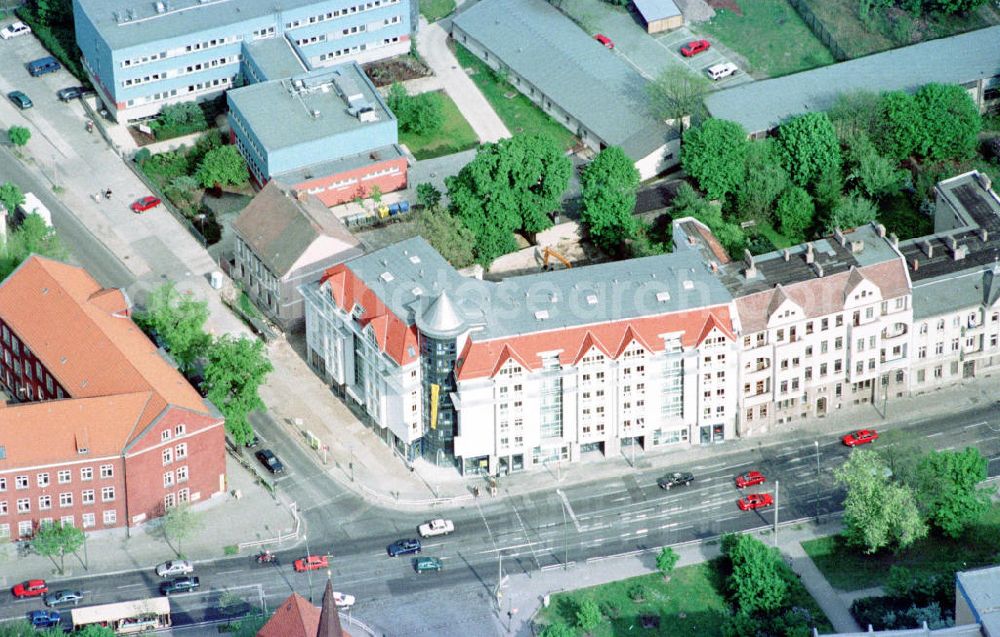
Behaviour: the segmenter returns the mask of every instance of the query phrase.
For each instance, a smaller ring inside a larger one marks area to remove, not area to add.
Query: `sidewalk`
[[[233,459],[227,456],[228,493],[213,500],[198,503],[194,507],[201,525],[199,530],[183,542],[181,549],[185,558],[197,562],[223,558],[226,548],[244,542],[260,541],[293,531],[296,521],[287,508],[254,482],[253,477]],[[85,547],[80,552],[80,558],[70,555],[65,558],[66,573],[59,576],[51,560],[34,554],[18,557],[16,543],[6,543],[0,546],[0,587],[7,588],[24,579],[43,577],[51,583],[72,577],[104,576],[118,572],[154,567],[158,563],[178,556],[155,529],[132,529],[130,538],[123,529],[105,532],[88,532]],[[242,553],[242,559],[256,550],[251,548]],[[238,500],[232,495],[235,490],[241,492]],[[83,567],[85,561],[90,569]]]

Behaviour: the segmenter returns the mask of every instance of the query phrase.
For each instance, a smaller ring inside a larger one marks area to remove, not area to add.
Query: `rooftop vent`
[[[586,296],[586,302],[590,305],[596,305],[598,302],[598,298],[595,294],[590,294]]]
[[[666,302],[670,300],[670,296],[669,292],[665,291],[661,291],[656,294],[656,300],[659,302]]]
[[[550,300],[553,304],[558,302],[558,295],[554,292],[550,294]]]
[[[158,14],[163,14],[166,10],[166,5],[161,1],[157,1],[154,5],[155,9]]]
[[[693,290],[695,286],[694,285],[693,281],[689,280],[684,280],[682,284],[683,288],[686,290]]]
[[[315,119],[317,119],[321,116],[321,112],[317,109],[313,109],[311,112],[311,116]]]
[[[387,271],[381,274],[379,278],[383,281],[387,283],[393,281],[395,277],[389,272]]]
[[[423,292],[421,288],[419,287],[415,287],[411,289],[411,293],[415,296],[421,296]]]
[[[545,320],[549,318],[549,314],[547,310],[539,310],[534,313],[535,318],[540,321]]]
[[[409,261],[413,264],[418,264],[421,262],[420,257],[416,255],[413,255],[409,257]]]
[[[851,252],[856,254],[862,252],[864,248],[864,242],[860,240],[851,241]]]

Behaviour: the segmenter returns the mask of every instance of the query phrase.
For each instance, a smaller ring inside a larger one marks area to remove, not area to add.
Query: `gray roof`
[[[483,0],[454,18],[453,24],[479,42],[514,72],[542,91],[548,98],[591,130],[607,144],[620,146],[634,160],[644,158],[677,135],[672,129],[656,119],[649,110],[645,79],[625,61],[595,41],[578,26],[544,0]]]
[[[324,235],[336,240],[337,250],[324,254],[323,259],[341,253],[345,259],[361,253],[360,244],[337,217],[314,196],[301,192],[299,196],[272,179],[254,198],[233,223],[233,229],[249,246],[269,271],[280,278],[288,274],[294,264],[313,243]]]
[[[729,303],[733,298],[710,272],[695,250],[686,250],[664,255],[508,278],[498,283],[462,277],[420,236],[348,261],[347,265],[358,278],[381,299],[392,312],[407,322],[434,326],[440,318],[442,330],[449,333],[459,328],[458,320],[473,328],[472,339],[482,340],[669,313]],[[447,309],[433,302],[441,298],[449,300]]]
[[[417,318],[417,325],[421,331],[431,336],[441,338],[456,336],[464,330],[466,326],[465,322],[453,304],[446,290],[442,290],[438,296],[424,310]]]
[[[284,37],[276,37],[255,41],[245,45],[246,52],[265,75],[264,80],[280,79],[299,75],[307,71],[307,67],[295,52],[290,42]]]
[[[322,176],[340,174],[373,165],[373,156],[379,161],[384,161],[407,157],[398,145],[386,146],[349,156],[335,159],[321,161],[292,169],[281,173],[277,173],[270,175],[286,183],[296,184]]]
[[[704,102],[713,117],[739,122],[750,133],[769,130],[795,115],[813,111],[825,111],[833,105],[840,94],[861,90],[876,92],[896,90],[914,91],[928,83],[960,84],[1000,74],[1000,25],[963,34],[913,45],[779,78],[748,83],[709,95]]]
[[[929,279],[914,282],[912,290],[914,319],[918,320],[958,311],[964,309],[984,306],[993,307],[1000,296],[1000,267],[986,266]]]
[[[675,16],[681,15],[681,12],[673,0],[633,0],[634,5],[647,23]]]
[[[958,572],[956,576],[959,592],[967,601],[984,629],[984,634],[996,637],[1000,634],[1000,565],[976,570]]]
[[[156,0],[80,0],[79,4],[112,51],[172,38],[189,37],[196,33],[231,33],[230,26],[267,16],[280,16],[282,11],[289,11],[308,6],[326,6],[314,0],[283,0],[278,10],[276,3],[264,0],[162,0],[163,13],[158,13]],[[275,17],[272,22],[277,22],[281,17]]]
[[[321,139],[370,125],[349,112],[348,97],[357,97],[355,104],[370,107],[380,123],[394,118],[356,62],[350,62],[284,79],[258,83],[229,91],[227,95],[267,150],[271,151]]]

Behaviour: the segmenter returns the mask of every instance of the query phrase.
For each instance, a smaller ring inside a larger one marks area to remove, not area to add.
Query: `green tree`
[[[202,521],[201,516],[193,511],[188,504],[181,504],[166,509],[165,513],[161,519],[162,531],[165,540],[179,558],[184,556],[182,546],[183,542],[195,535],[202,527]]]
[[[369,192],[369,198],[372,200],[376,207],[381,204],[383,195],[380,185],[375,184],[371,188]]]
[[[37,637],[39,633],[32,625],[25,620],[18,619],[13,621],[0,623],[0,637]]]
[[[158,120],[162,125],[173,128],[188,126],[192,127],[207,126],[204,112],[197,102],[191,101],[164,105],[161,109]]]
[[[861,194],[874,198],[898,192],[906,177],[906,172],[897,168],[895,160],[880,154],[875,146],[866,134],[860,133],[849,140],[847,155],[848,174],[847,181],[855,184]]]
[[[672,218],[677,219],[690,216],[704,223],[713,233],[730,255],[742,255],[742,251],[746,246],[746,237],[739,225],[725,220],[722,215],[720,205],[704,200],[688,183],[682,183],[674,199],[670,210]]]
[[[887,467],[893,480],[898,483],[903,484],[915,490],[919,487],[919,482],[917,469],[927,450],[927,443],[925,438],[913,436],[905,430],[896,429],[886,431],[880,434],[877,452]]]
[[[847,493],[844,504],[844,536],[849,544],[860,547],[865,553],[874,553],[884,548],[903,549],[927,534],[927,528],[918,509],[913,491],[909,487],[890,481],[890,472],[883,459],[874,450],[854,449],[845,464],[835,471],[834,475],[838,484],[846,487]]]
[[[731,563],[732,572],[727,581],[727,586],[732,593],[738,612],[749,614],[759,612],[772,613],[785,604],[788,592],[788,586],[782,574],[780,553],[776,549],[768,546],[753,536],[744,534],[740,534],[733,536],[728,536],[722,545],[723,552]]]
[[[923,458],[917,469],[919,485],[920,503],[929,523],[951,538],[958,538],[964,529],[977,520],[989,509],[992,489],[977,486],[987,478],[987,460],[976,447],[968,447],[961,451],[932,451]]]
[[[408,95],[406,91],[400,83],[396,82],[390,87],[387,97],[387,104],[397,119],[401,131],[418,135],[427,135],[436,133],[443,126],[444,117],[440,99],[436,95],[429,93],[412,96]]]
[[[683,133],[685,129],[684,121],[689,115],[692,120],[701,121],[705,116],[704,98],[711,89],[711,83],[703,75],[691,72],[684,65],[668,65],[647,88],[651,109],[656,117],[673,123],[674,127]]]
[[[21,126],[13,125],[8,130],[9,141],[14,145],[18,147],[22,147],[26,145],[31,137],[31,133],[29,129]]]
[[[443,210],[432,207],[427,207],[419,214],[418,233],[426,239],[444,258],[456,268],[466,268],[475,262],[474,255],[475,235],[464,225],[462,221],[452,216],[447,210]]]
[[[418,202],[425,208],[438,208],[442,197],[442,192],[431,183],[422,183],[417,186],[416,192]]]
[[[780,147],[783,164],[790,175],[793,182],[804,187],[812,183],[827,170],[839,169],[841,162],[839,143],[833,124],[825,113],[815,112],[798,116],[784,123],[779,127],[777,137]]]
[[[918,146],[920,154],[932,160],[938,161],[948,159],[965,159],[974,155],[978,141],[978,135],[982,128],[982,120],[978,108],[964,88],[957,85],[929,84],[918,89],[914,99],[920,112],[922,123]]]
[[[0,281],[4,278],[33,253],[58,260],[66,259],[67,251],[57,235],[54,228],[46,224],[40,215],[33,213],[27,216],[18,227],[9,234],[0,263]]]
[[[237,444],[242,445],[253,439],[253,431],[248,419],[250,412],[265,407],[257,391],[273,367],[265,355],[263,342],[245,337],[235,338],[230,335],[224,335],[209,346],[203,387],[207,390],[207,397],[226,417],[226,429]]]
[[[475,250],[477,261],[487,266],[495,258],[516,248],[513,233],[520,230],[532,235],[551,226],[550,212],[558,209],[572,171],[572,163],[549,137],[538,135],[518,135],[511,138],[481,145],[475,158],[456,175],[446,179],[452,214],[463,222],[476,238]]]
[[[565,623],[561,622],[555,622],[557,623],[550,624],[543,628],[540,634],[540,637],[575,637],[576,631]]]
[[[959,13],[967,13],[979,8],[986,3],[986,0],[924,0],[928,10],[936,10],[946,14]]]
[[[586,632],[590,632],[600,625],[603,620],[603,616],[598,605],[594,600],[586,599],[580,603],[576,611],[575,616],[577,626]]]
[[[82,547],[84,540],[83,531],[71,525],[65,525],[59,522],[41,524],[31,541],[31,549],[36,553],[50,559],[56,567],[61,576],[65,571],[64,559],[67,553],[74,553]]]
[[[773,140],[767,139],[748,144],[743,169],[743,176],[735,187],[736,199],[736,208],[741,217],[748,217],[763,223],[770,220],[774,202],[789,186],[789,176],[782,166]]]
[[[113,629],[101,626],[95,624],[91,624],[81,629],[77,630],[72,633],[73,637],[115,637],[115,633]]]
[[[680,558],[680,556],[670,547],[663,547],[656,558],[656,565],[657,569],[664,578],[668,577],[672,572]]]
[[[205,355],[206,351],[211,344],[211,337],[205,332],[204,327],[209,314],[206,302],[197,300],[190,294],[180,294],[172,283],[165,283],[150,294],[146,310],[140,317],[140,321],[156,332],[164,342],[183,373],[187,374],[193,370],[198,359]]]
[[[878,115],[883,96],[867,91],[852,91],[840,94],[831,108],[827,110],[828,116],[833,124],[839,139],[843,141],[859,134],[872,135],[879,125]]]
[[[886,92],[878,103],[876,124],[873,129],[873,140],[881,153],[902,161],[915,152],[920,142],[923,123],[920,109],[912,95],[903,91]]]
[[[400,82],[394,82],[389,89],[386,98],[386,104],[400,122],[404,119],[404,112],[407,108],[409,104],[408,100],[409,96]]]
[[[581,220],[594,244],[608,254],[622,254],[628,240],[636,236],[638,226],[634,213],[640,176],[632,161],[620,147],[612,146],[603,150],[581,172],[582,203]]]
[[[245,160],[234,145],[227,145],[208,151],[199,166],[195,176],[203,187],[209,188],[218,185],[238,185],[248,182],[249,175]]]
[[[806,230],[812,225],[815,212],[815,206],[811,197],[804,189],[796,186],[791,186],[782,193],[777,202],[775,211],[783,234],[796,241],[804,241]]]
[[[834,228],[847,229],[857,228],[875,220],[877,216],[877,209],[873,201],[854,194],[843,198],[831,211],[827,224],[827,231],[832,233]]]
[[[700,126],[684,132],[681,159],[682,168],[696,180],[709,199],[722,199],[729,193],[735,191],[739,183],[744,177],[744,164],[750,143],[745,130],[740,124],[726,120],[716,119],[709,119]]]
[[[11,182],[5,182],[0,187],[0,202],[11,216],[18,206],[24,203],[25,199],[22,191],[17,185]]]
[[[201,185],[197,179],[188,175],[179,175],[171,180],[164,190],[165,194],[174,202],[181,202],[188,205],[193,204]]]

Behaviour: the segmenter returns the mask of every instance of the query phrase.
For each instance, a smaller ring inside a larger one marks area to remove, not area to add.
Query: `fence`
[[[805,0],[789,0],[790,3],[796,10],[815,35],[830,51],[837,61],[844,61],[850,59],[845,50],[839,45],[834,37],[814,13]]]

